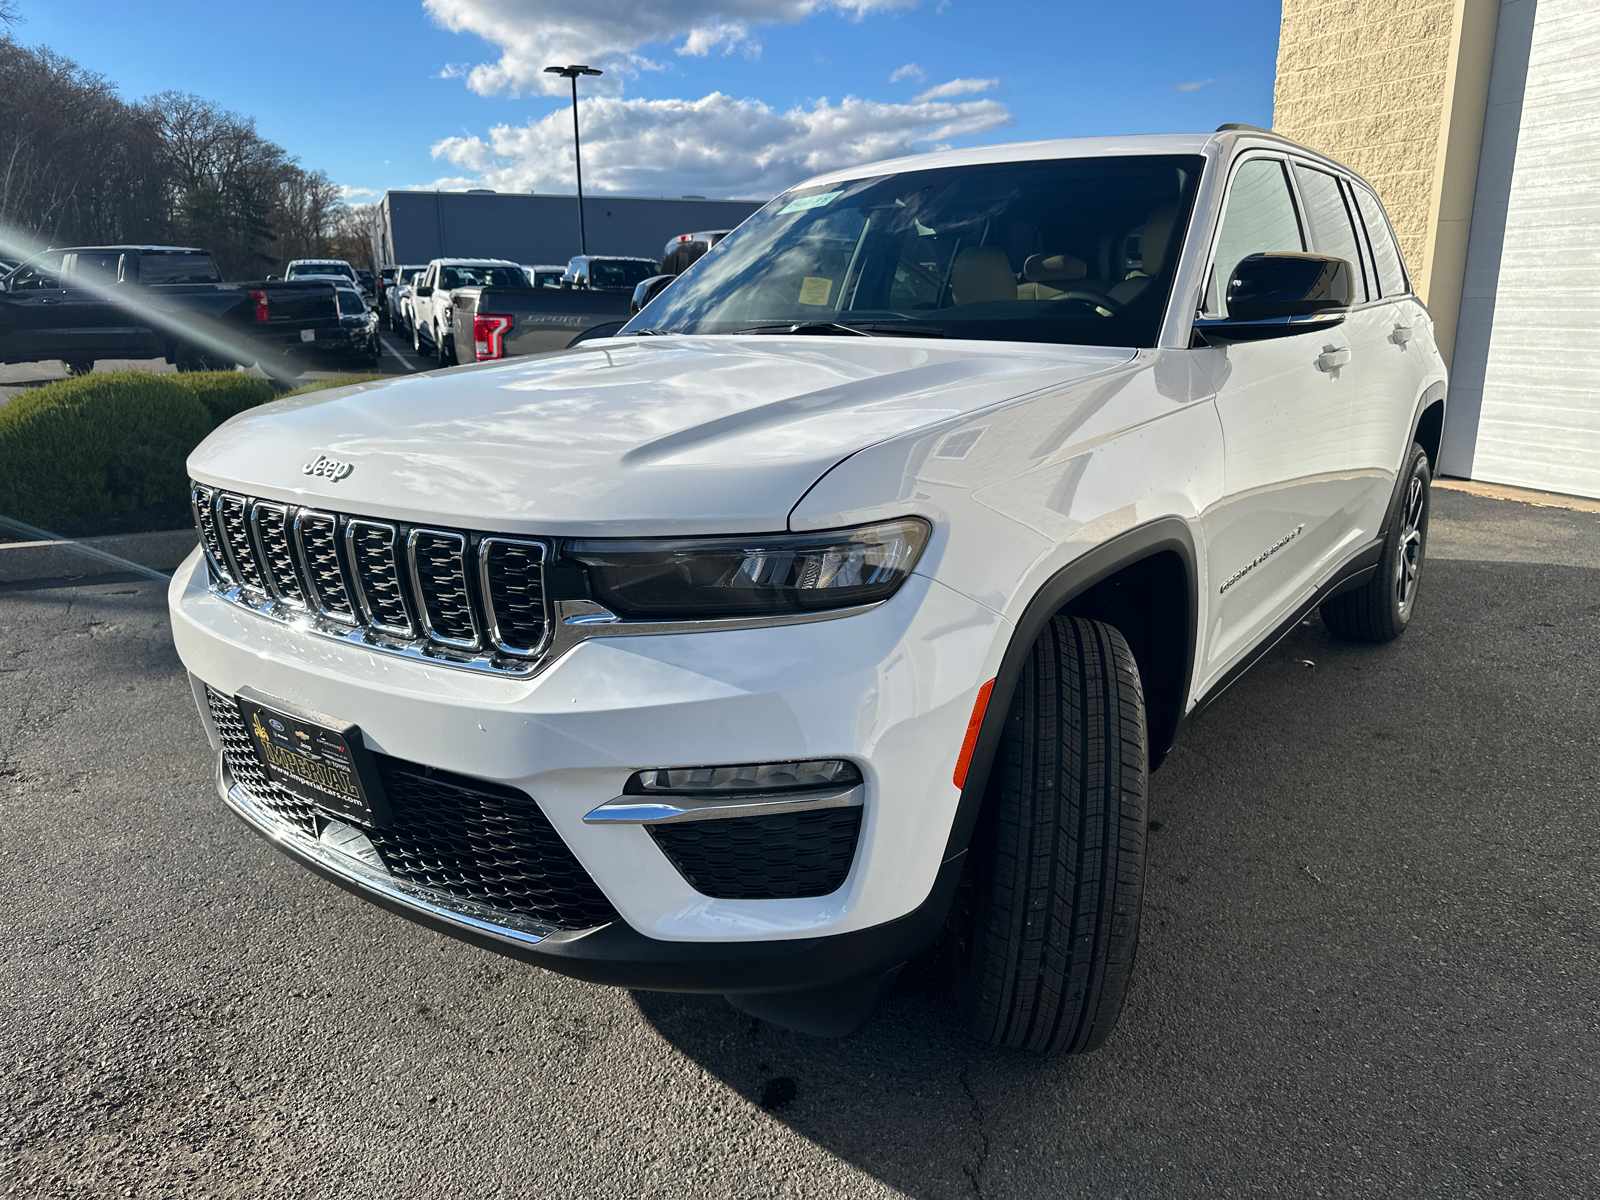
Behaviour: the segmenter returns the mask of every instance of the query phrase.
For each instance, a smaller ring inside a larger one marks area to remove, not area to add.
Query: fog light
[[[848,788],[861,784],[861,774],[855,765],[845,760],[827,759],[754,764],[640,770],[628,780],[624,790],[626,795],[730,795],[755,792],[766,793]]]

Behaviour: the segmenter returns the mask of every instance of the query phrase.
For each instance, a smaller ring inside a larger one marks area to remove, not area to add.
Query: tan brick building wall
[[[1499,0],[1284,0],[1275,92],[1274,130],[1353,167],[1374,185],[1388,210],[1418,292],[1432,309],[1447,358],[1453,341]]]

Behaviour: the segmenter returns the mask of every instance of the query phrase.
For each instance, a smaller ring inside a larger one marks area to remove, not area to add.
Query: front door
[[[1344,329],[1335,329],[1193,351],[1213,382],[1224,441],[1224,495],[1202,518],[1211,586],[1202,691],[1210,686],[1311,594],[1324,572],[1331,570],[1350,530],[1348,505],[1355,486],[1349,472],[1352,346]],[[1283,159],[1270,154],[1246,157],[1235,169],[1211,266],[1202,315],[1226,317],[1226,286],[1238,261],[1252,253],[1306,250],[1307,244]]]

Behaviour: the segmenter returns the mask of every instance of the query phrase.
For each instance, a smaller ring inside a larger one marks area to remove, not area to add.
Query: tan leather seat
[[[1017,287],[1017,299],[1045,300],[1060,294],[1065,288],[1056,285],[1084,279],[1087,273],[1087,267],[1084,261],[1073,256],[1060,254],[1048,256],[1037,254],[1029,257],[1024,264],[1023,273],[1025,282]]]
[[[998,247],[980,247],[963,248],[957,255],[952,272],[952,286],[954,303],[958,305],[998,301],[1015,301],[1019,295],[1016,280],[1005,252]]]
[[[1147,217],[1141,238],[1141,265],[1137,272],[1110,288],[1108,294],[1112,300],[1125,304],[1137,297],[1148,285],[1151,277],[1161,273],[1172,236],[1177,210],[1176,205],[1168,204],[1156,208]]]

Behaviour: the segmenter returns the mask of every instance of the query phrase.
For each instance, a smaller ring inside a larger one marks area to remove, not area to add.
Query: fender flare
[[[1164,517],[1115,536],[1073,560],[1043,584],[1026,606],[1012,633],[993,684],[990,700],[979,728],[944,855],[945,863],[965,852],[976,825],[1013,692],[1035,640],[1053,616],[1101,582],[1136,563],[1162,553],[1176,553],[1183,564],[1188,590],[1187,652],[1183,669],[1174,729],[1179,728],[1192,683],[1198,639],[1198,559],[1190,525],[1180,517]],[[1152,748],[1152,758],[1158,760],[1171,746]]]

